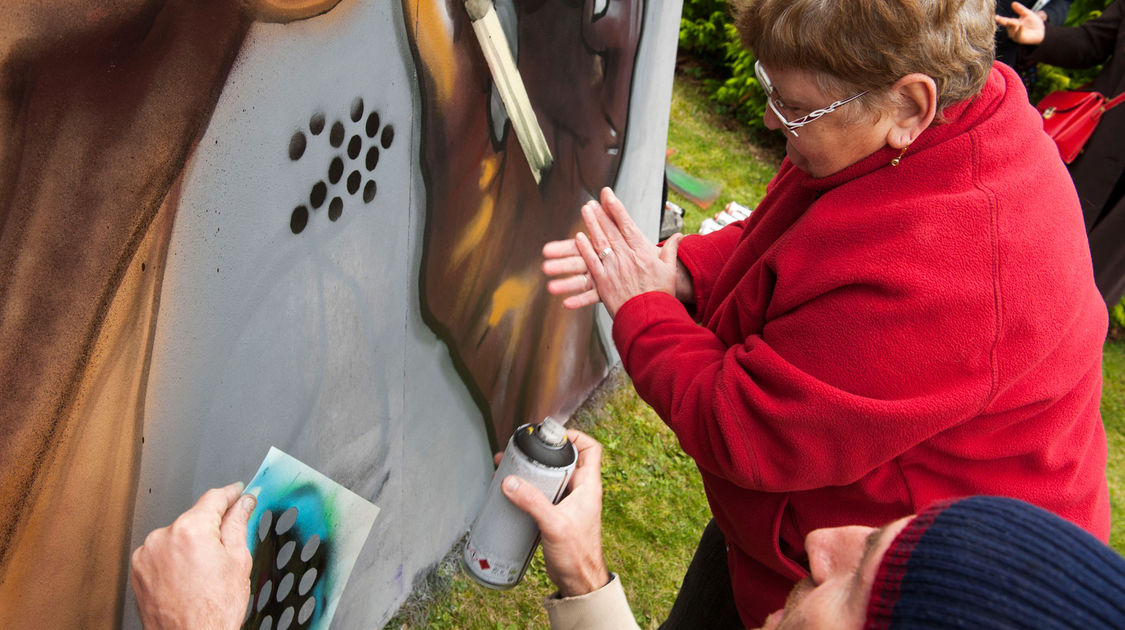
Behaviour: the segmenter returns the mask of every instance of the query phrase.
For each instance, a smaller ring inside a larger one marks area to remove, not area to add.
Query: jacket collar
[[[912,144],[905,154],[905,159],[915,156],[946,141],[970,130],[1015,98],[1021,97],[1027,101],[1020,80],[1013,70],[1002,64],[995,63],[983,89],[976,97],[950,105],[943,111],[944,123],[928,127]],[[889,146],[885,146],[873,154],[838,172],[822,178],[816,178],[796,168],[801,186],[821,193],[883,168],[891,168],[890,162],[900,151]]]

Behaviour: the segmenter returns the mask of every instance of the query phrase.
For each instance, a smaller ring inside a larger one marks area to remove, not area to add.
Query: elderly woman
[[[764,122],[787,137],[787,156],[752,217],[706,236],[673,237],[660,248],[645,239],[611,190],[581,208],[588,232],[543,247],[550,290],[572,309],[601,301],[613,318],[613,338],[638,393],[654,407],[698,465],[720,536],[709,526],[679,598],[691,598],[692,585],[711,578],[704,557],[722,545],[741,622],[754,627],[781,604],[793,583],[809,574],[804,539],[814,529],[855,523],[873,525],[917,512],[935,500],[973,494],[1007,495],[1047,508],[1106,540],[1109,530],[1105,435],[1100,421],[1101,353],[1108,318],[1092,276],[1079,204],[1065,168],[1014,72],[993,61],[992,0],[759,0],[740,7],[735,24],[759,60],[759,80],[769,99]]]

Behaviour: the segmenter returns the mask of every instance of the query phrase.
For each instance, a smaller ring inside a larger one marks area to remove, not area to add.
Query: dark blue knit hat
[[[879,566],[867,612],[866,629],[928,629],[967,628],[983,630],[1125,629],[1125,560],[1091,534],[1049,512],[1015,499],[983,496],[938,503],[918,515],[895,539]]]

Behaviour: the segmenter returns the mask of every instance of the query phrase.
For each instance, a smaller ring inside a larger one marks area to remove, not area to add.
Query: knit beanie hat
[[[1087,532],[1049,512],[1015,499],[980,496],[935,504],[917,516],[893,541],[878,569],[867,611],[866,629],[902,629],[951,628],[1033,630],[1070,629],[1125,629],[1125,559]]]

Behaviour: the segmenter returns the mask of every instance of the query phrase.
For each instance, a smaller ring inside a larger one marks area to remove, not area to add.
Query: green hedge
[[[724,112],[753,127],[764,128],[762,117],[765,109],[765,98],[757,83],[753,69],[754,56],[742,47],[738,35],[732,24],[726,0],[684,0],[679,41],[680,51],[695,61],[688,69],[702,80],[712,99]],[[1058,89],[1070,89],[1089,81],[1097,72],[1097,68],[1081,71],[1070,71],[1043,65],[1040,69],[1038,82],[1031,98],[1036,101],[1047,92]],[[1100,14],[1113,0],[1075,0],[1072,4],[1067,24],[1076,25]]]
[[[685,0],[681,22],[679,42],[680,51],[687,54],[697,63],[688,69],[701,79],[712,100],[726,113],[751,126],[764,129],[762,117],[766,106],[765,97],[756,80],[753,68],[754,56],[742,47],[739,36],[731,21],[729,10],[725,0]]]
[[[1113,335],[1119,338],[1125,338],[1125,298],[1119,303],[1110,309],[1110,328]]]

